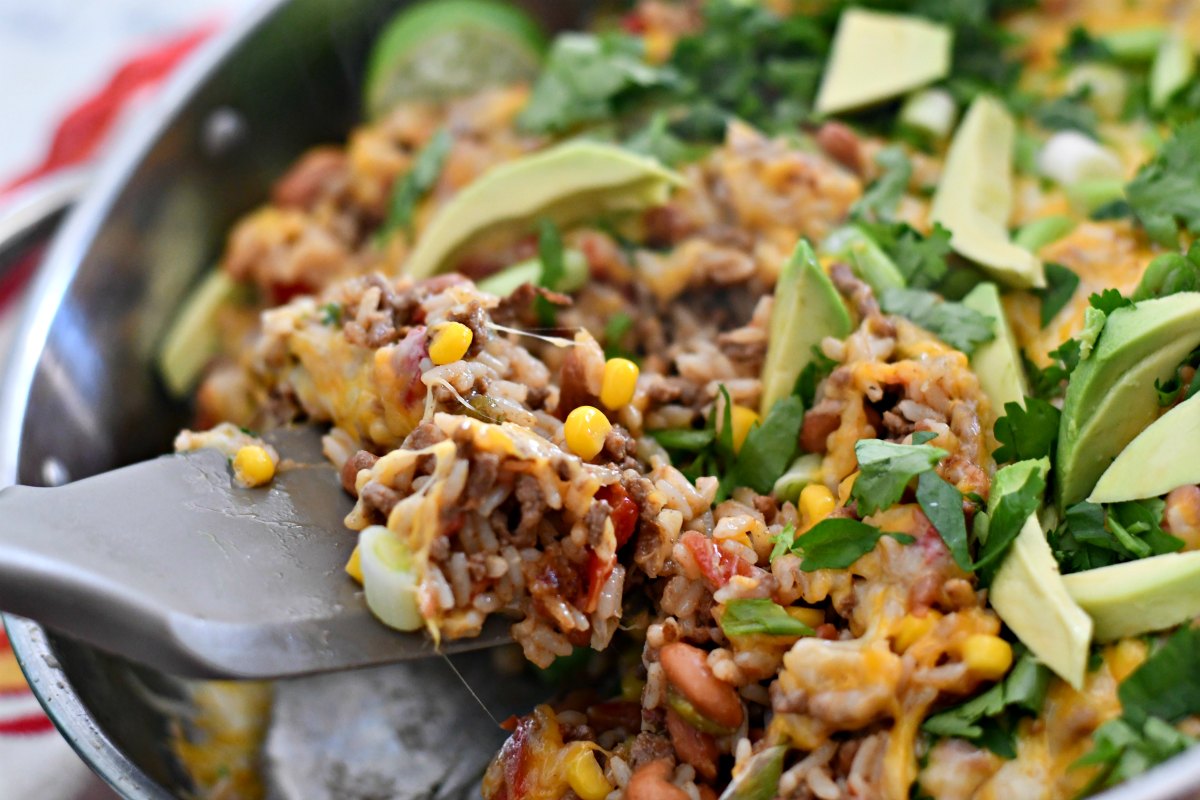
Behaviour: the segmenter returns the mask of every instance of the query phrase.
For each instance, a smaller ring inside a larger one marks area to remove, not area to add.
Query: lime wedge
[[[399,102],[417,100],[439,100],[472,93],[484,87],[531,79],[537,74],[545,46],[545,37],[538,25],[522,11],[509,5],[491,0],[428,0],[399,13],[389,22],[375,44],[369,57],[364,94],[365,109],[369,118],[378,118]]]

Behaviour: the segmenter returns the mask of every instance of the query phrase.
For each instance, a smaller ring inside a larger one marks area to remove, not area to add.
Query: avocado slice
[[[905,94],[941,79],[950,72],[952,33],[949,27],[918,17],[853,8],[841,14],[814,108],[819,115],[828,115],[862,107]]]
[[[1046,285],[1042,263],[1034,254],[1014,243],[1010,238],[1007,227],[1013,208],[1012,170],[1016,123],[997,98],[981,94],[972,104],[952,140],[931,209],[931,219],[952,231],[951,246],[960,255],[976,263],[997,281],[1016,288],[1040,288]]]
[[[1070,574],[1063,578],[1068,592],[1094,620],[1096,640],[1103,642],[1169,628],[1200,615],[1200,551],[1170,553]]]
[[[790,395],[802,370],[812,359],[812,350],[826,335],[844,339],[853,329],[850,314],[832,282],[821,267],[811,246],[806,240],[801,239],[778,279],[769,325],[768,348],[762,372],[762,395],[759,412],[765,418],[775,402]]]
[[[1076,367],[1069,380],[1062,412],[1056,462],[1059,506],[1060,510],[1087,497],[1111,462],[1138,434],[1155,420],[1159,410],[1154,382],[1168,379],[1188,354],[1200,344],[1200,292],[1183,292],[1116,309],[1108,318],[1091,355]]]
[[[415,279],[423,279],[444,270],[454,255],[480,237],[509,228],[521,228],[544,216],[563,226],[608,212],[636,210],[664,203],[672,187],[684,184],[683,178],[654,159],[634,153],[618,146],[594,141],[574,140],[500,165],[483,174],[444,206],[421,234],[403,270]]]
[[[1200,441],[1200,393],[1181,403],[1153,422],[1126,446],[1103,474],[1088,498],[1088,502],[1099,503],[1122,502],[1160,496],[1178,487],[1200,483],[1200,459],[1180,454],[1181,443]]]
[[[224,307],[248,302],[253,295],[252,287],[237,282],[220,268],[210,271],[187,298],[164,338],[157,354],[157,366],[167,389],[173,397],[183,398],[191,391],[208,362],[219,352],[221,339],[218,315]]]
[[[1027,393],[1027,384],[1018,347],[1001,302],[999,290],[994,283],[986,282],[978,285],[962,299],[962,304],[971,309],[992,318],[994,322],[995,338],[978,346],[970,358],[972,368],[979,379],[983,390],[993,407],[993,415],[998,418],[1004,415],[1005,403],[1014,402],[1024,407],[1024,398]]]
[[[1027,520],[1001,565],[991,586],[989,599],[997,614],[1037,658],[1074,688],[1079,689],[1084,680],[1093,621],[1069,594],[1037,517],[1034,513]]]

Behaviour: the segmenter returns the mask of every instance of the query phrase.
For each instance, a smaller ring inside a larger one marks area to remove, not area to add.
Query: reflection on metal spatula
[[[213,449],[163,457],[56,488],[11,487],[0,493],[0,610],[29,617],[53,629],[165,671],[192,677],[271,678],[370,665],[428,656],[438,652],[424,633],[399,633],[378,623],[367,610],[359,587],[342,571],[357,539],[341,522],[352,506],[334,470],[321,454],[319,430],[296,428],[270,434],[267,439],[292,466],[280,470],[270,486],[247,490],[234,484],[225,456]],[[478,638],[442,642],[441,651],[451,653],[491,646],[508,640],[507,621],[493,619]]]

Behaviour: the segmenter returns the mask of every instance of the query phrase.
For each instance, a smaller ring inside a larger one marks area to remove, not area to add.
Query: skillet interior
[[[77,478],[163,452],[187,417],[187,408],[166,398],[148,362],[154,345],[194,279],[216,257],[229,224],[263,197],[272,179],[308,145],[342,139],[357,117],[358,90],[366,47],[396,3],[383,0],[266,0],[253,17],[217,41],[169,89],[157,124],[133,133],[109,164],[97,187],[68,223],[45,267],[0,408],[0,478],[38,485],[65,477]],[[126,798],[164,798],[187,791],[188,783],[163,745],[170,717],[146,695],[179,695],[176,682],[50,634],[25,621],[8,619],[11,636],[33,686],[74,748]],[[1200,748],[1109,794],[1109,799],[1193,797],[1200,783]],[[553,28],[577,22],[585,3],[527,2]]]

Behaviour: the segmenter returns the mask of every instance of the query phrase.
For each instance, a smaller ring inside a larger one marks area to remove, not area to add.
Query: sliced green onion
[[[1122,176],[1122,165],[1116,154],[1079,131],[1068,130],[1057,133],[1050,137],[1040,151],[1038,158],[1039,172],[1065,188],[1069,188],[1084,181],[1115,179],[1119,180]]]
[[[1155,56],[1150,75],[1150,87],[1151,107],[1158,112],[1164,109],[1173,97],[1190,82],[1195,73],[1195,54],[1190,44],[1181,34],[1173,33],[1164,38]]]
[[[1119,61],[1127,63],[1147,63],[1154,59],[1166,35],[1165,29],[1159,27],[1145,27],[1111,32],[1098,37],[1098,41]]]
[[[898,122],[903,128],[916,132],[932,142],[941,142],[946,140],[952,132],[959,108],[952,95],[944,89],[930,88],[913,93],[907,97],[899,113]]]
[[[806,453],[797,458],[783,475],[776,482],[773,489],[774,494],[781,500],[796,502],[802,489],[809,484],[819,482],[821,478],[823,457],[819,454],[813,453]]]
[[[477,285],[480,290],[502,297],[507,296],[525,283],[537,284],[542,274],[542,264],[538,258],[531,258],[508,267],[479,281]],[[552,289],[556,291],[569,293],[578,290],[586,283],[589,276],[588,262],[584,254],[578,250],[568,249],[563,251],[563,276]]]
[[[753,756],[737,774],[721,797],[721,800],[769,800],[777,796],[787,747],[780,745],[768,748]]]
[[[1014,242],[1024,248],[1036,253],[1043,247],[1061,239],[1076,227],[1076,221],[1067,215],[1056,215],[1035,220],[1027,224],[1017,231],[1014,237]]]
[[[1086,101],[1099,115],[1107,119],[1115,119],[1120,116],[1125,107],[1128,93],[1128,81],[1124,71],[1110,64],[1086,63],[1075,67],[1067,76],[1066,86],[1069,96],[1086,91]]]
[[[418,608],[416,592],[416,576],[412,569],[411,554],[395,533],[380,524],[364,529],[359,536],[359,543],[365,600],[370,611],[385,624],[401,631],[416,631],[425,624]]]

